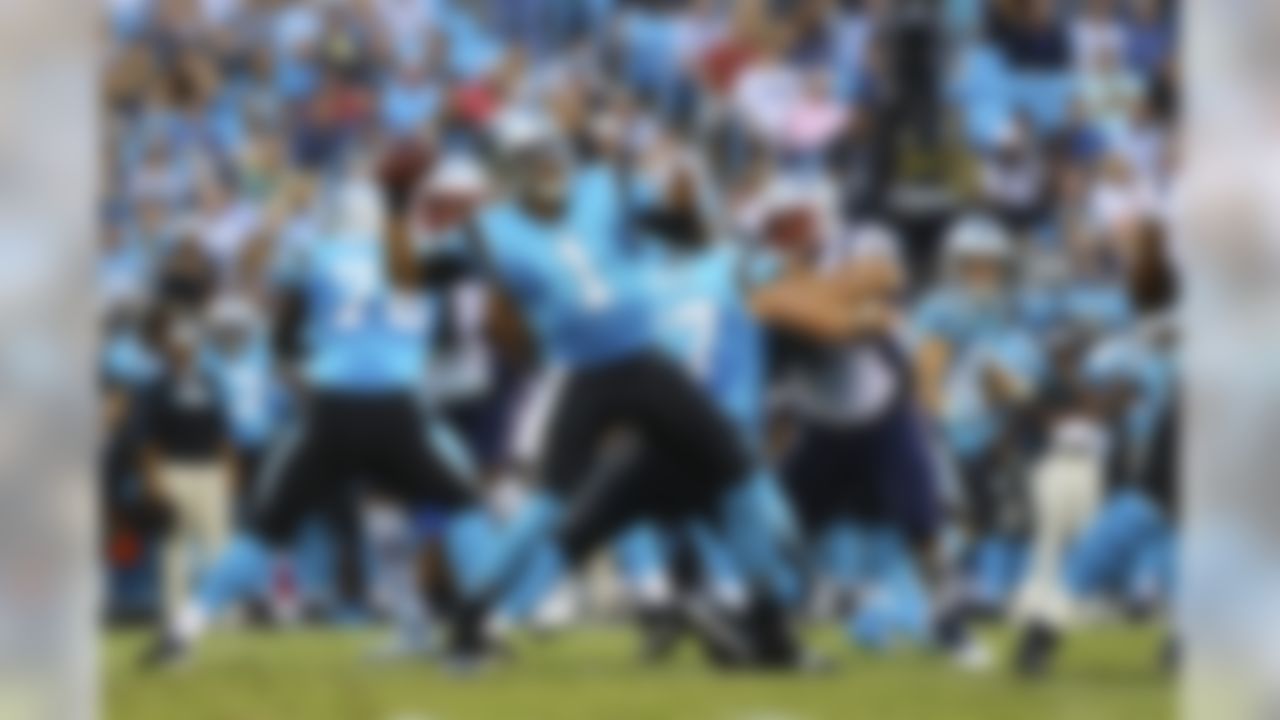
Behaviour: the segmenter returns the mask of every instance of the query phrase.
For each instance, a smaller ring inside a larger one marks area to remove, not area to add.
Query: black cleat
[[[190,648],[189,643],[180,640],[168,633],[158,634],[139,659],[139,665],[142,669],[151,671],[177,667],[183,665],[188,659],[190,655]]]
[[[1181,669],[1182,663],[1182,647],[1180,642],[1177,637],[1171,636],[1163,641],[1159,653],[1159,666],[1162,671],[1169,674],[1175,674]]]
[[[778,674],[819,676],[831,674],[839,668],[838,663],[830,656],[800,645],[798,643],[782,652],[763,653],[750,664],[750,669],[762,672]]]
[[[777,668],[794,674],[807,675],[829,675],[839,669],[839,664],[831,657],[813,650],[803,648],[784,665]]]
[[[255,598],[246,603],[245,610],[247,624],[254,629],[267,630],[277,629],[279,624],[278,619],[273,613],[271,608],[265,600],[259,598]]]
[[[939,613],[933,623],[933,637],[935,645],[944,652],[951,653],[962,647],[969,642],[971,635],[967,610],[957,605]]]
[[[934,647],[947,657],[953,666],[965,672],[980,673],[989,670],[993,663],[992,654],[989,647],[971,630],[972,610],[960,605],[955,605],[939,613],[935,618],[932,630]]]
[[[750,637],[732,615],[705,601],[693,598],[679,604],[679,622],[696,636],[703,646],[704,653],[713,665],[724,668],[736,668],[750,665],[755,658]]]
[[[1123,604],[1124,615],[1125,619],[1133,623],[1140,623],[1148,621],[1159,613],[1160,608],[1159,604],[1156,600],[1149,598],[1132,598]]]
[[[642,633],[641,660],[648,664],[655,664],[666,660],[673,652],[686,629],[679,612],[671,607],[641,609],[638,614],[638,620]]]
[[[449,675],[461,678],[483,676],[499,664],[499,659],[492,653],[482,650],[477,651],[450,651],[442,660],[443,667]]]
[[[484,606],[464,604],[457,608],[452,625],[448,644],[443,660],[444,667],[454,674],[461,676],[469,676],[483,673],[501,660],[503,656],[502,646],[491,639],[486,629]]]
[[[1024,678],[1035,679],[1045,676],[1049,672],[1061,641],[1059,632],[1047,624],[1039,622],[1033,622],[1022,632],[1015,657],[1015,671]]]
[[[755,656],[755,667],[765,671],[811,675],[828,674],[836,669],[836,664],[831,658],[805,647],[785,610],[778,603],[766,598],[757,598],[751,605],[749,616],[749,629],[752,634]]]
[[[500,646],[486,641],[482,641],[474,644],[452,643],[441,659],[442,665],[450,674],[465,677],[481,675],[501,664],[508,657]]]

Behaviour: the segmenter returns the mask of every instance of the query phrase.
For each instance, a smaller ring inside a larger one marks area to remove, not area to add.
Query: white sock
[[[734,612],[741,611],[746,607],[748,599],[746,589],[741,583],[730,580],[722,580],[712,583],[710,590],[710,595],[719,606]]]
[[[207,628],[208,622],[208,614],[203,605],[194,599],[184,604],[179,611],[171,629],[173,636],[184,642],[191,642],[199,638]]]
[[[674,601],[674,590],[670,580],[666,573],[661,571],[655,571],[646,574],[636,580],[633,591],[638,604],[643,607],[666,607]]]
[[[486,623],[486,633],[488,637],[500,640],[504,639],[511,635],[517,625],[511,618],[502,613],[498,613],[491,616]]]

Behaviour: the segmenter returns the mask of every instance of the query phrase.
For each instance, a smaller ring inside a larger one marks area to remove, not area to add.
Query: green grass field
[[[963,675],[933,656],[905,651],[890,657],[873,657],[850,650],[833,631],[814,639],[841,659],[841,670],[829,676],[807,678],[717,674],[707,669],[691,651],[660,667],[643,666],[634,659],[634,636],[624,629],[583,630],[548,640],[529,639],[519,644],[517,661],[479,677],[457,679],[426,663],[374,665],[360,659],[378,637],[367,632],[303,631],[255,635],[228,632],[213,635],[190,665],[156,675],[138,672],[133,661],[146,638],[136,633],[111,633],[104,652],[106,717],[112,720],[812,720],[863,718],[874,720],[1023,720],[1155,720],[1174,717],[1173,683],[1156,671],[1153,658],[1158,638],[1152,629],[1100,628],[1080,633],[1065,649],[1057,676],[1030,686],[1013,679],[1000,669],[981,676]],[[993,635],[993,641],[1003,650],[1009,639]]]

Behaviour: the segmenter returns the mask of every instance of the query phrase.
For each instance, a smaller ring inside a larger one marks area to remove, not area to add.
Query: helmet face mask
[[[1012,286],[1012,250],[1010,241],[1003,227],[991,220],[981,217],[961,218],[947,233],[944,256],[946,274],[963,295],[980,307],[991,308],[1001,303]]]
[[[539,212],[551,212],[559,209],[567,196],[571,161],[567,144],[551,121],[539,114],[516,110],[499,119],[492,131],[495,150],[502,177],[506,178],[509,191],[522,203]]]
[[[420,187],[416,196],[414,208],[416,228],[433,233],[450,230],[464,223],[483,202],[488,192],[488,177],[483,167],[471,157],[463,155],[447,158],[437,166]]]
[[[971,256],[956,259],[954,276],[958,285],[966,296],[983,303],[995,302],[1004,296],[1010,282],[1008,267],[1003,259],[983,256]]]
[[[165,329],[163,347],[165,355],[169,362],[182,367],[186,367],[193,363],[201,341],[201,330],[195,321],[187,319],[175,322]]]
[[[209,340],[215,348],[229,355],[234,355],[248,344],[257,330],[260,317],[257,310],[248,300],[235,296],[227,296],[218,299],[211,308],[206,319],[205,326]]]
[[[511,155],[508,159],[507,166],[514,194],[522,203],[546,210],[558,209],[564,202],[568,193],[568,160],[558,148],[550,146],[539,146],[524,149]]]
[[[218,324],[210,329],[210,337],[212,344],[222,352],[232,355],[236,354],[248,344],[250,336],[250,329],[240,324]]]

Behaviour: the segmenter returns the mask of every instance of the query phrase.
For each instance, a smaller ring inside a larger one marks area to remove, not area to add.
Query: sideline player
[[[1008,469],[1010,459],[1021,460],[1026,414],[1033,409],[1046,376],[1046,361],[1034,336],[1021,322],[1013,270],[1014,248],[1010,236],[1000,224],[981,215],[959,217],[947,231],[943,261],[944,283],[923,299],[915,315],[917,376],[922,399],[956,463],[964,498],[963,507],[975,582],[963,599],[970,610],[1003,611],[1025,548],[1026,513],[1023,484]]]

